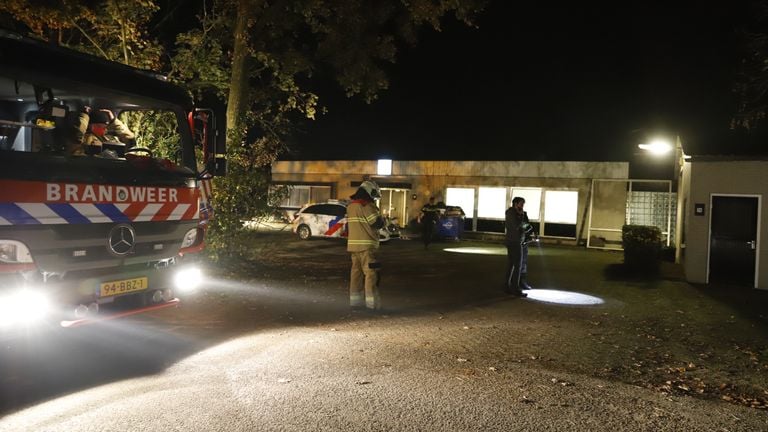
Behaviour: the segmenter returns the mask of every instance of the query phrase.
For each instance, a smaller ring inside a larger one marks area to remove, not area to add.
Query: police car
[[[332,238],[336,237],[347,238],[347,227],[346,212],[348,201],[331,200],[323,203],[308,204],[301,208],[294,216],[292,223],[292,231],[297,234],[300,239],[307,240],[313,237],[328,237]],[[383,242],[388,241],[391,237],[389,232],[385,228],[379,229],[379,239]]]

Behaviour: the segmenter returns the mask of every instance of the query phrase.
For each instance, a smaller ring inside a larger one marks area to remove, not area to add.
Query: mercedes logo
[[[124,256],[133,252],[133,250],[135,243],[135,231],[130,225],[124,224],[119,224],[112,228],[108,236],[108,249],[114,256]]]

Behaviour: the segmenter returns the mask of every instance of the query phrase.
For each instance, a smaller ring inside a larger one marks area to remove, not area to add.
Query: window
[[[309,203],[327,202],[330,198],[331,190],[330,186],[287,185],[275,185],[272,189],[274,193],[286,193],[288,196],[280,201],[279,207],[286,208],[299,208]],[[289,189],[289,192],[284,192],[285,187]]]
[[[330,209],[330,213],[335,216],[340,217],[344,217],[346,214],[346,210],[347,210],[346,206],[340,205],[332,205],[332,208]]]
[[[320,212],[320,208],[319,205],[309,205],[311,206],[307,206],[302,212],[304,214],[317,214]]]
[[[446,191],[446,206],[457,206],[461,207],[465,214],[470,218],[474,214],[475,202],[475,188],[452,188],[448,187]]]
[[[578,191],[546,191],[545,198],[545,223],[576,224],[577,220],[578,206]]]
[[[307,186],[292,186],[289,195],[280,203],[280,207],[299,208],[306,204],[310,202],[309,195],[310,197],[310,188]]]
[[[525,199],[525,204],[524,208],[528,216],[530,221],[539,221],[540,219],[541,200],[542,190],[539,188],[512,188],[512,197],[521,197]]]
[[[331,190],[330,186],[310,186],[310,202],[324,202],[330,200],[330,196]]]
[[[153,157],[167,159],[179,163],[181,159],[181,138],[178,131],[178,119],[172,111],[150,110],[140,111],[123,111],[118,114],[118,118],[132,131],[137,135],[133,140],[137,147],[149,149],[152,153]],[[202,153],[197,158],[202,160]]]
[[[85,156],[100,156],[96,158],[83,159],[77,163],[102,164],[104,159],[125,160],[128,149],[139,147],[146,150],[136,149],[127,153],[137,156],[151,156],[156,159],[167,159],[190,169],[194,168],[191,152],[182,160],[182,147],[191,143],[184,141],[180,132],[186,125],[186,118],[183,112],[174,109],[164,103],[147,100],[137,105],[136,100],[125,98],[116,90],[105,96],[104,89],[82,85],[74,87],[46,88],[42,83],[32,84],[6,77],[0,77],[0,89],[4,90],[0,104],[0,150],[37,153],[43,158],[62,155],[78,157]],[[42,95],[43,101],[37,101]]]
[[[576,229],[578,209],[578,191],[545,191],[545,198],[544,222],[541,234],[545,236],[575,238],[576,236]]]
[[[478,218],[501,219],[505,219],[505,212],[507,208],[507,188],[491,187],[480,187],[478,197]]]
[[[346,207],[341,205],[333,204],[316,204],[318,205],[313,205],[306,208],[302,213],[309,214],[316,214],[334,216],[342,216],[346,214]]]

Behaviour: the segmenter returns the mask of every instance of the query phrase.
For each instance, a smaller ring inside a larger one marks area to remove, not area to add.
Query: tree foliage
[[[5,13],[28,30],[32,36],[111,60],[137,67],[157,70],[161,68],[162,46],[150,36],[147,29],[149,22],[158,10],[157,5],[151,0],[110,0],[96,1],[6,0],[0,4],[0,13]]]
[[[754,12],[751,21],[743,30],[743,47],[744,53],[735,90],[739,98],[739,109],[734,117],[733,126],[751,129],[764,122],[768,114],[768,2],[763,0],[753,3]]]

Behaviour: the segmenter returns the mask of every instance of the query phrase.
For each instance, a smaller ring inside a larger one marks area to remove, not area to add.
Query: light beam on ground
[[[474,254],[489,255],[507,255],[507,250],[503,247],[462,247],[458,248],[446,248],[443,250],[447,252],[458,253]]]
[[[529,299],[549,303],[553,303],[569,305],[599,305],[604,303],[604,300],[598,297],[586,294],[568,291],[547,289],[534,289],[526,291]]]

